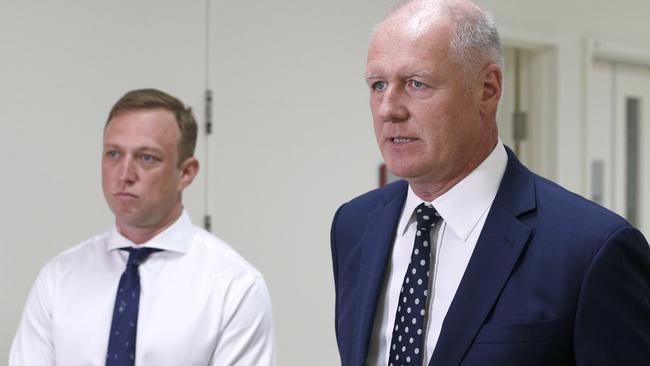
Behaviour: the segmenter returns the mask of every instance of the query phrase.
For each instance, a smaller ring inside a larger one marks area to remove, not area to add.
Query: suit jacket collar
[[[459,365],[498,298],[531,234],[531,228],[518,219],[524,214],[536,208],[534,177],[516,158],[508,148],[508,164],[497,194],[465,273],[443,323],[440,336],[429,365]]]
[[[516,158],[510,149],[506,148],[508,155],[508,164],[498,192],[465,273],[443,324],[439,340],[429,365],[459,365],[498,297],[530,235],[531,228],[519,220],[520,216],[536,208],[534,183],[533,176]],[[357,296],[357,314],[358,324],[353,365],[362,365],[365,360],[378,302],[399,219],[406,197],[408,185],[405,181],[398,181],[387,186],[381,190],[382,204],[368,215],[366,227],[361,239],[360,290]]]
[[[372,330],[378,301],[381,291],[398,223],[406,196],[408,184],[404,181],[398,181],[387,186],[381,190],[383,201],[378,208],[368,215],[364,233],[361,238],[360,243],[362,247],[359,280],[360,284],[357,299],[357,318],[359,322],[356,336],[357,344],[355,348],[357,352],[354,357],[353,365],[362,365],[367,355],[370,336]]]

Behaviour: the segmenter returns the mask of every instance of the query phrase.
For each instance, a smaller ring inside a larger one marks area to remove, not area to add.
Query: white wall
[[[385,0],[346,1],[342,0],[316,2],[295,0],[262,2],[246,7],[234,1],[216,1],[213,24],[215,65],[210,82],[215,92],[215,132],[211,140],[211,179],[209,204],[214,216],[214,231],[246,256],[265,274],[272,295],[281,365],[329,366],[339,364],[333,326],[334,294],[329,244],[329,230],[332,214],[341,203],[377,185],[380,156],[374,142],[364,78],[366,44],[373,24],[388,6]],[[252,213],[260,220],[254,226],[248,218]]]
[[[102,128],[111,105],[127,90],[147,86],[170,90],[192,105],[200,106],[205,73],[201,62],[205,57],[204,5],[190,2],[149,0],[145,1],[95,2],[67,0],[63,2],[1,1],[0,6],[0,153],[2,203],[0,207],[0,288],[3,297],[0,314],[0,363],[4,363],[29,290],[41,266],[56,254],[111,226],[112,217],[103,200],[100,183],[100,161]],[[202,207],[201,180],[188,193],[189,208]]]
[[[0,317],[0,359],[5,359],[28,291],[42,264],[58,252],[109,226],[112,220],[101,195],[99,173],[100,132],[109,106],[127,89],[153,85],[178,95],[195,108],[202,121],[202,93],[207,81],[215,91],[214,134],[208,137],[209,160],[203,159],[206,143],[201,136],[198,154],[203,160],[203,173],[188,193],[188,205],[196,223],[200,223],[206,196],[215,232],[235,247],[265,274],[272,294],[281,365],[334,365],[338,363],[333,328],[333,289],[328,239],[331,215],[340,203],[376,186],[380,158],[373,139],[363,74],[366,46],[371,27],[392,1],[310,1],[282,0],[271,2],[211,1],[210,77],[206,77],[205,3],[176,0],[129,2],[94,2],[66,0],[65,5],[39,2],[0,2],[0,101],[0,165],[3,169],[0,190],[5,195],[0,209],[2,313]],[[600,37],[627,44],[648,45],[650,3],[645,1],[528,1],[487,0],[483,2],[494,11],[505,36],[511,39],[536,38],[557,47],[557,180],[580,193],[584,186],[582,134],[583,126],[583,38]],[[246,219],[253,211],[262,219],[253,230]],[[210,182],[204,195],[205,172]]]
[[[274,302],[280,361],[284,365],[335,365],[338,359],[333,332],[333,293],[328,238],[329,221],[336,206],[356,193],[376,186],[379,157],[372,138],[363,79],[364,56],[369,30],[386,6],[376,2],[351,5],[342,1],[308,5],[298,1],[272,4],[212,1],[210,86],[215,90],[214,134],[209,137],[210,157],[204,160],[205,136],[200,137],[198,156],[203,159],[203,172],[188,193],[189,209],[197,224],[202,220],[205,172],[210,176],[208,202],[215,232],[228,241],[266,275]],[[109,108],[125,90],[152,85],[174,93],[193,106],[202,121],[202,96],[207,79],[205,70],[206,38],[205,3],[177,1],[91,3],[67,0],[66,4],[0,3],[0,32],[3,60],[0,72],[0,95],[4,103],[0,109],[2,190],[6,194],[0,213],[3,254],[1,258],[3,303],[0,333],[0,359],[5,359],[29,289],[42,265],[59,252],[111,225],[111,216],[104,204],[100,189],[99,166],[102,127]],[[263,219],[255,231],[244,221],[252,209]],[[304,211],[307,207],[313,210],[310,220]]]

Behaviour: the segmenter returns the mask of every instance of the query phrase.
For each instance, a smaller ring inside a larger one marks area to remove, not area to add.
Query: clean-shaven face
[[[453,179],[469,164],[480,141],[486,137],[486,128],[482,126],[479,108],[481,89],[479,85],[467,83],[464,67],[449,58],[448,46],[453,34],[452,24],[432,9],[422,8],[416,13],[407,10],[399,11],[383,22],[373,37],[369,49],[366,68],[366,78],[370,91],[370,103],[377,142],[389,169],[394,175],[405,178],[412,183],[446,182]]]
[[[181,210],[181,171],[178,167],[180,132],[174,115],[165,109],[146,109],[142,110],[125,111],[112,118],[105,130],[102,163],[102,179],[104,196],[116,219],[118,227],[124,227],[155,230],[164,227],[173,213]]]

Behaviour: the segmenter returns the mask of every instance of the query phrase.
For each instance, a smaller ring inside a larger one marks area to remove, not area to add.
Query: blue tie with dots
[[[133,366],[135,362],[135,346],[137,327],[140,292],[140,280],[138,267],[143,262],[154,252],[161,249],[149,248],[119,248],[129,252],[129,256],[126,268],[121,277],[119,283],[114,307],[107,354],[106,366]]]
[[[423,341],[426,323],[425,318],[427,310],[427,301],[431,256],[430,230],[440,221],[440,217],[435,208],[423,203],[416,208],[417,228],[412,255],[402,285],[392,335],[389,357],[388,366],[411,365],[422,366]]]

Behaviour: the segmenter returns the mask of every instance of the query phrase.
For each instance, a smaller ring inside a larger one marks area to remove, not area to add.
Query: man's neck
[[[465,177],[468,174],[464,174],[454,179],[443,182],[421,182],[409,181],[409,184],[416,196],[417,196],[424,201],[431,202],[442,195],[448,191]]]
[[[477,153],[469,159],[468,163],[460,170],[449,176],[441,179],[431,179],[413,180],[407,179],[414,193],[421,199],[427,202],[431,202],[448,191],[464,179],[469,175],[490,156],[499,141],[495,138],[494,142],[487,143],[483,148],[477,150]]]

